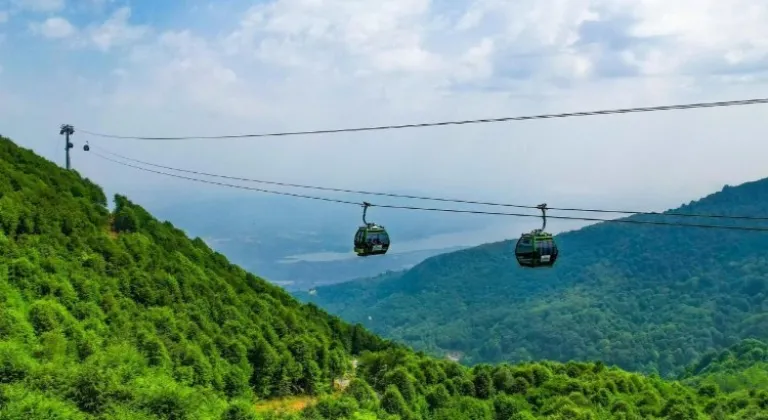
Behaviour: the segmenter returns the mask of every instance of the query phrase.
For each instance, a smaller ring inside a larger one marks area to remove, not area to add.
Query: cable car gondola
[[[545,232],[546,224],[546,204],[542,204],[536,207],[542,211],[543,224],[541,229],[536,229],[528,233],[523,233],[516,244],[515,251],[515,255],[519,265],[523,267],[534,268],[551,268],[555,263],[559,252],[556,243],[552,234]]]
[[[384,227],[373,223],[368,223],[366,219],[367,208],[371,206],[368,202],[364,202],[363,207],[363,224],[358,229],[354,237],[354,252],[359,256],[381,255],[386,253],[389,250],[390,240],[388,233]]]

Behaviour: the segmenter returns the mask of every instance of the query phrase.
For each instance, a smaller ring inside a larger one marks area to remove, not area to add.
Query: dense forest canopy
[[[463,363],[538,360],[601,360],[631,370],[675,375],[703,354],[733,345],[743,338],[768,338],[768,234],[762,232],[603,223],[556,236],[562,252],[555,267],[550,270],[529,270],[518,267],[513,252],[515,239],[436,256],[403,273],[390,273],[374,278],[317,288],[317,294],[296,293],[302,300],[311,301],[347,320],[364,324],[375,332],[434,354],[461,353]],[[679,214],[768,215],[768,179],[731,187],[673,210]],[[665,216],[663,220],[673,222],[767,227],[766,222]],[[660,220],[658,215],[631,216],[635,220]]]
[[[711,351],[706,354],[696,363],[686,368],[680,378],[687,384],[698,387],[708,383],[715,383],[720,389],[730,392],[736,392],[740,390],[761,389],[768,389],[768,344],[755,339],[746,339],[720,352]]]
[[[160,222],[124,196],[116,195],[114,211],[110,211],[102,189],[73,171],[66,171],[0,137],[0,420],[37,419],[311,419],[464,420],[577,419],[712,418],[755,419],[767,410],[768,393],[742,387],[727,393],[708,382],[698,387],[628,372],[596,362],[551,362],[466,366],[447,360],[432,358],[375,336],[358,325],[350,325],[310,304],[301,304],[281,289],[231,264],[198,238],[191,239],[168,222]],[[290,398],[305,402],[296,410],[275,411],[270,404]],[[701,366],[688,371],[711,372]]]

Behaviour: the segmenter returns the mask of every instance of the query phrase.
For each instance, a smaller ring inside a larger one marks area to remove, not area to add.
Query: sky
[[[259,133],[484,118],[768,97],[768,0],[468,0],[395,0],[383,1],[321,0],[228,1],[0,0],[0,133],[63,165],[63,142],[58,125],[68,123],[85,130],[121,135],[169,136]],[[430,193],[535,205],[545,201],[551,206],[644,204],[645,209],[662,209],[695,199],[723,187],[765,177],[765,121],[768,105],[744,107],[307,136],[248,139],[152,142],[97,138],[76,131],[72,155],[73,167],[109,190],[166,200],[222,192],[221,187],[205,186],[122,167],[82,151],[84,142],[127,156],[164,165],[230,175],[334,187]]]

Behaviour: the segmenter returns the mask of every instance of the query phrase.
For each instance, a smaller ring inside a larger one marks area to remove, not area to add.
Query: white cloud
[[[480,40],[480,42],[465,52],[461,57],[456,70],[457,80],[471,80],[477,78],[487,78],[491,76],[493,72],[493,66],[491,61],[494,50],[494,40],[488,37]]]
[[[47,38],[66,38],[76,34],[76,28],[66,19],[59,17],[51,17],[40,23],[31,23],[30,28],[33,32],[37,33]]]
[[[56,12],[60,11],[65,8],[65,0],[14,0],[15,5],[18,7],[35,12]]]
[[[765,24],[768,19],[768,3],[745,0],[737,0],[726,2],[685,0],[671,3],[654,0],[635,1],[623,0],[617,2],[635,17],[636,23],[630,28],[629,33],[640,38],[664,38],[664,43],[655,47],[635,52],[640,56],[627,57],[645,73],[666,73],[680,71],[707,60],[720,62],[725,65],[736,65],[765,60],[768,56],[768,28]]]
[[[130,16],[130,9],[119,9],[104,23],[87,24],[77,32],[79,42],[110,54],[117,45],[123,47],[100,78],[91,74],[70,93],[15,121],[18,136],[45,137],[22,123],[24,118],[54,126],[65,120],[92,130],[124,134],[175,135],[280,131],[507,116],[753,97],[768,93],[768,3],[743,0],[724,2],[709,0],[670,2],[643,0],[478,0],[465,3],[419,0],[379,2],[353,2],[338,0],[278,0],[252,7],[221,25],[206,27],[205,31],[154,29]],[[660,201],[673,197],[690,199],[721,185],[764,176],[762,157],[768,150],[758,131],[761,107],[474,125],[308,137],[288,137],[212,142],[203,141],[162,143],[115,141],[104,146],[128,155],[177,166],[296,182],[388,189],[457,189],[512,202],[545,199],[555,204],[573,196],[596,197],[643,196],[650,188]],[[82,157],[77,164],[99,181],[150,184],[159,180]]]
[[[67,38],[77,34],[77,38],[73,40],[72,46],[83,47],[92,47],[105,52],[117,47],[130,45],[140,40],[151,32],[148,25],[131,25],[129,21],[131,14],[130,8],[122,7],[114,12],[106,21],[96,24],[91,24],[79,31],[65,19],[60,17],[52,17],[41,23],[31,23],[30,28],[35,32],[49,38]]]
[[[149,33],[149,27],[145,25],[131,25],[128,21],[131,15],[131,9],[128,7],[122,7],[113,13],[109,19],[100,25],[89,28],[88,34],[88,38],[91,43],[103,51],[107,51],[116,46],[122,46],[136,42]]]
[[[116,1],[114,0],[87,0],[86,4],[88,4],[95,9],[100,10],[108,4],[114,3]]]
[[[427,72],[441,69],[445,64],[439,55],[427,49],[424,43],[427,30],[423,21],[428,18],[429,0],[397,0],[386,2],[367,3],[338,0],[323,1],[309,0],[282,0],[252,7],[241,20],[240,27],[227,37],[226,44],[231,54],[255,54],[264,61],[290,66],[315,66],[319,60],[327,66],[340,57],[324,55],[328,49],[355,60],[355,65],[363,66],[360,71],[385,71]]]
[[[9,20],[9,14],[7,11],[1,10],[0,11],[0,24],[5,23]]]

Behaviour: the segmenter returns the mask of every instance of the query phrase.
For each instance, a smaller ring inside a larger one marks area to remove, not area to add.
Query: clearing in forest
[[[263,412],[284,412],[295,413],[302,410],[311,404],[316,403],[316,398],[309,396],[292,396],[283,398],[260,401],[255,404],[256,411]]]

